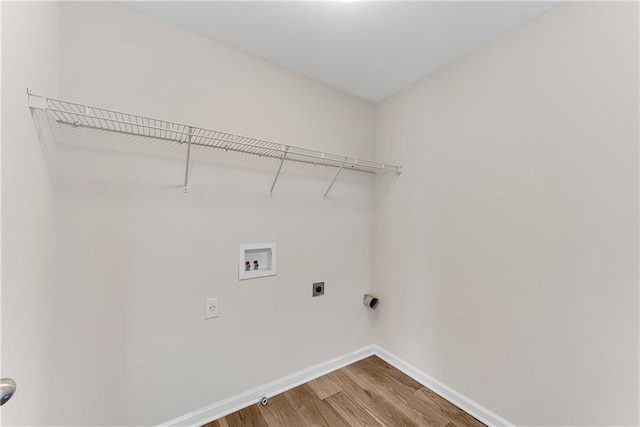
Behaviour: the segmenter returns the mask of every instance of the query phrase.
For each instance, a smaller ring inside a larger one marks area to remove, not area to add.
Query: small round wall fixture
[[[376,309],[378,306],[379,302],[378,298],[372,295],[367,293],[368,294],[364,294],[363,301],[363,305],[371,309]]]

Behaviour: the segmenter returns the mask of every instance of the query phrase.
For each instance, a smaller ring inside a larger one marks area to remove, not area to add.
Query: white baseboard
[[[326,374],[372,355],[376,355],[391,365],[468,413],[489,426],[504,427],[514,425],[470,399],[421,371],[405,361],[376,345],[371,345],[334,359],[313,366],[242,393],[212,404],[164,423],[160,426],[200,426],[254,404],[258,402],[261,396],[270,397],[284,392]]]
[[[492,426],[499,427],[514,426],[514,424],[508,421],[441,382],[421,371],[412,365],[378,346],[374,345],[376,355],[405,374],[463,410],[485,424]]]
[[[374,346],[370,345],[340,357],[326,361],[303,370],[294,373],[271,382],[215,403],[162,424],[160,426],[200,426],[254,404],[258,402],[261,396],[271,397],[284,392],[319,377],[374,354]]]

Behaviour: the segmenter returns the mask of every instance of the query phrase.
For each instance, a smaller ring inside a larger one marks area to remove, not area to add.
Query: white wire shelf
[[[187,162],[184,185],[186,193],[188,182],[191,145],[279,159],[280,164],[271,188],[272,194],[284,162],[296,162],[333,167],[338,169],[331,184],[325,193],[325,198],[343,169],[369,173],[387,172],[400,173],[402,166],[327,152],[286,144],[173,122],[87,105],[37,95],[28,90],[29,108],[44,110],[49,121],[56,125],[89,129],[124,134],[187,145]]]

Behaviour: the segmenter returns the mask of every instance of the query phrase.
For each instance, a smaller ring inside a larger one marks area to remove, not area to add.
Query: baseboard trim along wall
[[[370,345],[347,354],[321,363],[278,379],[266,384],[228,398],[161,424],[161,426],[200,426],[254,404],[258,402],[262,396],[271,397],[284,392],[326,374],[372,355],[376,355],[388,363],[484,423],[490,426],[500,427],[513,426],[514,424],[497,415],[470,399],[416,368],[407,362],[376,345]]]
[[[374,354],[418,382],[463,410],[485,424],[491,426],[499,427],[514,426],[514,424],[497,415],[486,408],[432,377],[421,371],[409,363],[374,344]]]
[[[160,426],[199,426],[237,411],[258,402],[262,396],[271,397],[284,392],[326,374],[374,354],[375,348],[371,345],[339,357],[321,363],[278,379],[266,384],[215,403],[162,424]]]

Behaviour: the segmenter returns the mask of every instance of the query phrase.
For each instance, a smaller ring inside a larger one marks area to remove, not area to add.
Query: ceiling
[[[561,2],[519,1],[485,2],[476,1],[466,2],[451,1],[434,2],[332,2],[328,1],[312,2],[219,2],[147,1],[143,2],[122,2],[127,6],[269,62],[370,101],[377,102],[513,29],[557,6]]]

